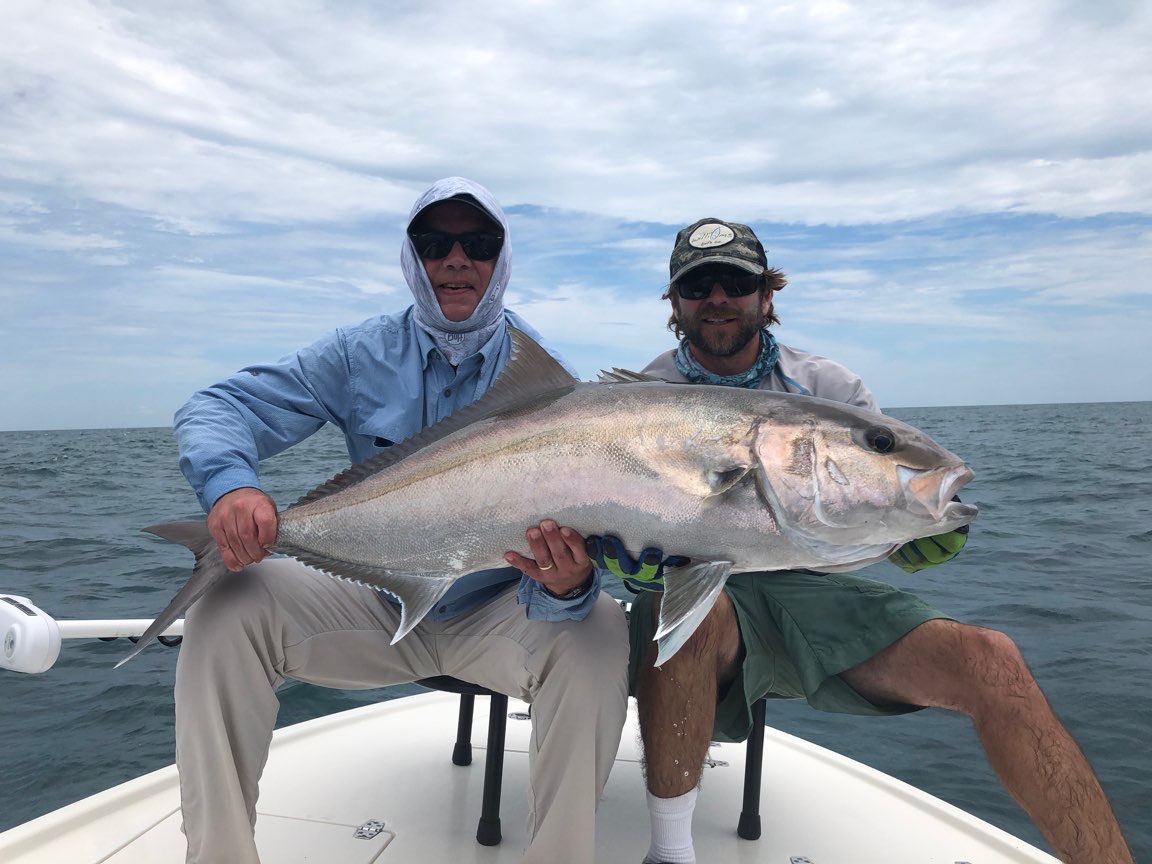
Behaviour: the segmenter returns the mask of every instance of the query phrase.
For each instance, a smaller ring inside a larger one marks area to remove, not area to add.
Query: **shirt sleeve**
[[[591,588],[581,596],[570,600],[563,600],[552,596],[545,591],[541,583],[525,575],[521,579],[518,591],[518,603],[526,607],[526,617],[530,620],[554,622],[565,621],[581,621],[589,615],[600,593],[600,576],[594,567]]]
[[[195,393],[175,414],[174,428],[180,451],[180,466],[206,512],[223,495],[240,487],[259,487],[258,462],[280,452],[310,436],[328,422],[344,425],[339,419],[350,414],[350,389],[347,359],[342,336],[339,332],[273,364],[249,367],[219,383]]]

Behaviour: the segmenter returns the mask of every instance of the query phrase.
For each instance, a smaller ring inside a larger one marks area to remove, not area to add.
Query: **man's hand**
[[[561,527],[553,520],[543,520],[539,525],[526,530],[526,539],[533,557],[527,558],[513,551],[507,552],[504,557],[507,562],[542,584],[545,589],[554,596],[561,597],[580,587],[590,585],[592,576],[592,565],[585,549],[584,537],[570,527]]]
[[[261,490],[251,487],[243,487],[225,494],[216,501],[208,515],[207,524],[210,533],[220,549],[224,564],[229,570],[237,571],[250,564],[258,562],[269,555],[267,548],[276,541],[278,527],[278,518],[276,506],[272,499]]]

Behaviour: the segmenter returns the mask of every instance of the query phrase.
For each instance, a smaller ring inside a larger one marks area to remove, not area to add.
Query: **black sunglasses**
[[[697,301],[709,297],[715,284],[720,284],[727,297],[742,297],[756,292],[763,282],[762,277],[730,269],[698,272],[676,281],[674,286],[681,299]]]
[[[492,231],[482,230],[454,234],[441,231],[409,232],[417,254],[424,259],[439,260],[448,256],[455,244],[459,242],[466,256],[477,261],[488,261],[496,258],[500,253],[504,240],[503,235]]]

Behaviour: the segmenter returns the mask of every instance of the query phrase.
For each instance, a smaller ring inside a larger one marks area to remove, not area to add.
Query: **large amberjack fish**
[[[666,383],[621,370],[604,373],[599,383],[579,383],[528,335],[512,330],[513,354],[501,376],[481,399],[417,435],[324,483],[281,512],[274,550],[332,575],[386,591],[400,601],[403,613],[393,643],[409,632],[459,578],[472,571],[505,565],[504,552],[525,547],[524,530],[549,517],[586,535],[615,533],[635,555],[649,545],[690,558],[688,565],[668,570],[657,635],[661,664],[681,646],[708,612],[731,572],[805,568],[829,572],[856,569],[882,559],[907,540],[944,533],[971,522],[977,509],[951,499],[973,474],[962,461],[918,430],[889,417],[821,399],[740,388]],[[121,663],[133,657],[227,572],[203,522],[178,522],[144,529],[192,549],[197,559],[192,576]]]

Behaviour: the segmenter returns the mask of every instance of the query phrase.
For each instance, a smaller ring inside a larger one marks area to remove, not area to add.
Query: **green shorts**
[[[811,706],[823,711],[871,715],[893,715],[919,710],[914,706],[872,704],[841,680],[838,674],[870,658],[925,621],[948,617],[902,589],[849,574],[816,574],[784,571],[734,574],[724,587],[736,611],[745,655],[741,673],[722,696],[717,708],[713,740],[728,742],[745,741],[752,726],[750,706],[760,698],[806,698]],[[635,598],[630,618],[630,687],[634,694],[640,660],[654,636],[653,604],[658,594],[643,591]]]

